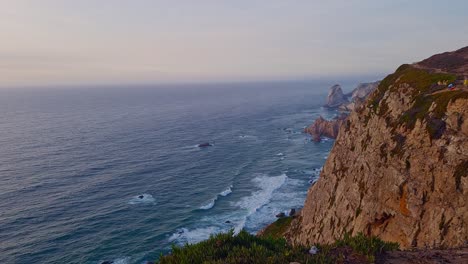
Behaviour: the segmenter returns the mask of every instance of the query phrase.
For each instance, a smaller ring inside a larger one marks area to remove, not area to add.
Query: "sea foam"
[[[212,199],[210,200],[206,203],[199,207],[201,208],[198,209],[206,210],[210,209],[215,205],[216,199],[217,201],[219,197],[222,196],[224,197],[232,193],[232,185],[229,186],[229,187],[218,194]]]
[[[259,190],[254,192],[249,196],[243,198],[238,202],[235,205],[246,211],[246,214],[242,220],[237,225],[235,229],[235,233],[237,233],[244,228],[247,218],[253,214],[259,209],[268,203],[272,197],[274,191],[281,187],[285,183],[287,178],[286,174],[282,174],[279,176],[270,177],[265,175],[258,176],[251,181],[261,190]]]
[[[172,242],[177,241],[179,245],[180,244],[184,244],[187,243],[191,244],[199,242],[209,238],[210,235],[213,234],[221,232],[222,231],[218,228],[214,226],[210,226],[210,227],[201,228],[197,228],[190,230],[186,228],[183,228],[179,229],[167,239],[169,240],[167,241]]]

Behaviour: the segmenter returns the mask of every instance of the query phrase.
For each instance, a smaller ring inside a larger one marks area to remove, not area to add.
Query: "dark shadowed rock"
[[[286,216],[284,212],[280,212],[282,213],[278,213],[276,216],[277,218],[281,218]]]
[[[295,208],[292,208],[289,213],[289,216],[293,216],[297,213],[296,212]]]

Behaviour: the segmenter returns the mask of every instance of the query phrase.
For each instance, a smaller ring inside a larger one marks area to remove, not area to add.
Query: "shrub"
[[[234,235],[233,231],[223,234],[212,235],[209,239],[196,244],[187,244],[182,247],[178,247],[174,246],[171,254],[162,257],[155,263],[164,264],[202,264],[221,264],[274,263],[288,263],[292,262],[307,263],[318,263],[329,264],[338,262],[349,257],[355,258],[357,256],[363,257],[366,262],[372,262],[377,254],[387,250],[393,250],[398,249],[398,244],[394,243],[386,243],[375,237],[367,237],[362,234],[352,237],[346,234],[343,239],[337,241],[331,245],[317,245],[319,252],[315,255],[310,255],[307,248],[300,246],[291,246],[282,238],[262,237],[255,236],[243,230],[239,234]],[[349,249],[348,251],[340,249]]]

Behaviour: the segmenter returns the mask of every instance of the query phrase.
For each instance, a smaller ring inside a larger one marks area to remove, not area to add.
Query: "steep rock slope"
[[[346,233],[376,235],[384,240],[398,242],[402,248],[455,247],[467,245],[468,235],[468,88],[461,86],[451,91],[442,86],[438,86],[436,82],[445,81],[452,82],[463,77],[468,64],[468,48],[437,56],[436,62],[401,66],[392,74],[386,77],[369,97],[366,102],[355,110],[341,127],[335,144],[326,162],[320,178],[309,190],[304,207],[300,215],[291,225],[286,237],[295,244],[329,243]],[[456,64],[450,64],[454,56],[463,60],[456,59]],[[455,65],[453,72],[450,65]]]

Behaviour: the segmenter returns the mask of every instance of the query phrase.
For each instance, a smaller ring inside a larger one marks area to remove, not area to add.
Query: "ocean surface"
[[[172,244],[193,243],[207,238],[213,233],[245,229],[251,232],[256,232],[274,220],[277,213],[302,206],[309,186],[317,177],[333,144],[332,139],[315,144],[302,130],[320,115],[330,118],[337,113],[321,107],[330,83],[310,82],[189,85],[174,85],[151,87],[44,88],[0,90],[0,263],[100,263],[106,260],[122,263],[143,263],[156,260],[160,253],[168,253]],[[211,147],[199,148],[197,144],[211,142]]]

